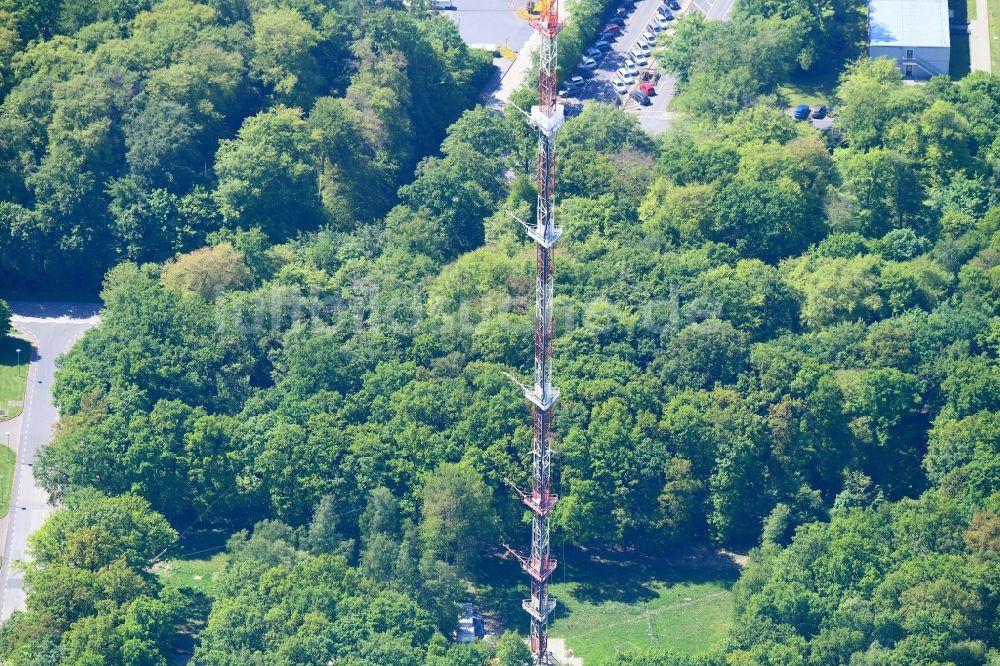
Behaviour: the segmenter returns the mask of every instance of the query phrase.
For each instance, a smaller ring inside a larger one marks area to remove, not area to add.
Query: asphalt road
[[[51,510],[46,492],[36,485],[32,473],[32,466],[39,450],[50,442],[54,425],[58,417],[51,393],[57,356],[67,351],[86,330],[97,323],[98,304],[46,303],[23,303],[11,301],[14,327],[33,342],[33,351],[29,372],[29,379],[22,415],[0,425],[0,429],[14,433],[11,442],[17,453],[17,459],[9,514],[0,523],[0,531],[4,536],[0,596],[0,621],[6,620],[13,611],[25,608],[24,576],[10,563],[27,558],[26,544],[28,535],[40,527]]]

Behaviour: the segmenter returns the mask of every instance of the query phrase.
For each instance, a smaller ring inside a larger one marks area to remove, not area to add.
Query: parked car
[[[681,7],[678,0],[666,0],[665,4],[667,4],[670,9],[674,11],[680,11]]]
[[[651,32],[657,34],[663,29],[655,19],[646,27],[646,31]]]
[[[585,51],[585,55],[592,58],[598,58],[602,56],[603,52],[599,49],[591,47]]]
[[[826,106],[820,105],[816,109],[812,111],[811,116],[814,119],[822,119],[826,117],[828,112]]]
[[[622,28],[616,23],[608,23],[603,26],[602,30],[605,32],[620,32]]]
[[[668,9],[662,9],[657,12],[657,17],[661,17],[667,21],[672,21],[675,17],[673,13]]]
[[[585,84],[584,78],[580,76],[572,76],[565,82],[565,86],[569,88],[577,88]]]
[[[638,90],[650,97],[655,94],[655,85],[649,82],[645,82],[638,85]]]
[[[615,24],[621,27],[625,27],[626,21],[623,16],[615,15],[609,19],[609,23]]]
[[[628,55],[639,67],[644,66],[648,64],[647,54],[641,49],[637,46],[630,51]]]
[[[629,58],[627,58],[623,61],[622,68],[629,72],[630,75],[634,76],[638,75],[639,71],[638,67],[634,61]]]
[[[797,120],[804,120],[808,118],[810,114],[811,110],[808,104],[799,104],[793,112],[793,117]]]
[[[657,31],[665,29],[669,26],[669,21],[665,17],[661,15],[657,15],[654,19],[653,25],[657,27]]]
[[[633,74],[624,67],[620,67],[616,73],[625,83],[630,84],[634,83],[635,79]]]
[[[622,79],[616,78],[611,80],[611,85],[615,92],[622,95],[628,92],[629,87]]]
[[[568,98],[572,96],[574,92],[564,87],[558,90],[557,94],[559,98]]]
[[[579,68],[583,70],[593,70],[597,68],[598,64],[595,58],[591,57],[584,57],[579,64]]]
[[[655,45],[657,38],[655,33],[648,29],[642,33],[640,37],[641,39],[645,39],[646,43],[651,45]]]
[[[601,53],[611,50],[612,45],[609,41],[605,40],[600,40],[593,45],[593,48],[598,50]]]
[[[612,43],[616,41],[620,35],[615,32],[605,32],[600,35],[600,40]]]
[[[640,90],[635,90],[630,93],[631,97],[642,105],[647,106],[651,104],[650,98],[644,93]]]
[[[629,11],[629,7],[621,6],[616,11],[616,16],[623,19],[624,17],[628,15]]]

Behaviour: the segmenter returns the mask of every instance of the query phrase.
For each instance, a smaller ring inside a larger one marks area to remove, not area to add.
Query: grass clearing
[[[639,558],[618,554],[576,551],[559,552],[560,562],[550,590],[558,602],[549,631],[550,636],[564,639],[568,648],[588,666],[599,666],[608,662],[618,653],[649,647],[669,647],[688,654],[701,653],[723,640],[731,624],[733,602],[731,588],[739,576],[738,568],[723,558],[703,554],[691,557]],[[526,614],[520,608],[521,599],[527,596],[527,583],[513,561],[493,562],[484,580],[491,580],[491,586],[477,589],[483,610],[495,609],[508,627],[527,634]]]
[[[733,605],[730,589],[733,580],[697,580],[684,580],[695,572],[679,570],[673,580],[648,580],[645,585],[650,599],[630,602],[610,601],[593,602],[581,598],[581,585],[576,583],[557,584],[552,586],[552,593],[562,604],[562,613],[558,613],[550,629],[551,635],[564,638],[568,646],[589,665],[606,663],[619,653],[650,647],[669,647],[688,654],[697,654],[724,640],[730,625]]]
[[[779,95],[789,107],[804,103],[813,107],[821,105],[832,107],[838,82],[838,73],[834,68],[822,73],[808,72],[804,73],[800,72],[793,76],[789,82],[778,87]]]
[[[0,421],[5,421],[20,415],[24,398],[28,372],[28,367],[32,348],[29,342],[23,339],[10,336],[0,337]],[[19,348],[20,354],[16,353]]]
[[[155,565],[152,569],[165,587],[176,589],[189,601],[189,615],[177,629],[172,648],[179,653],[191,654],[199,636],[206,624],[211,608],[211,600],[220,576],[228,563],[228,555],[223,549],[226,537],[225,532],[220,530],[194,530],[186,535],[169,551],[170,557]]]
[[[164,586],[180,589],[190,588],[194,591],[211,597],[218,578],[224,569],[228,561],[228,555],[223,552],[217,552],[204,558],[186,559],[180,558],[166,560],[156,568],[156,572]]]

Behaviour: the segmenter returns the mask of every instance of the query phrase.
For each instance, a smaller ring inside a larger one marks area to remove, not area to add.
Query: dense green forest
[[[520,116],[472,106],[489,57],[465,48],[450,21],[399,6],[301,0],[244,3],[0,1],[0,155],[3,280],[102,280],[103,319],[62,361],[54,393],[63,419],[33,472],[62,507],[32,539],[27,608],[0,628],[0,659],[12,666],[162,666],[190,617],[206,616],[193,659],[207,666],[320,664],[465,666],[524,664],[524,647],[512,633],[495,643],[453,646],[457,602],[501,560],[499,544],[523,542],[526,517],[504,479],[524,482],[532,429],[525,403],[504,372],[531,373],[536,255],[505,211],[531,218],[533,133]],[[996,664],[1000,655],[1000,78],[983,74],[905,86],[894,62],[853,59],[856,6],[743,0],[727,28],[686,16],[660,57],[681,79],[677,103],[688,115],[655,140],[613,107],[591,103],[560,132],[555,379],[563,394],[556,414],[556,527],[569,545],[654,556],[696,544],[755,548],[736,590],[736,622],[727,642],[694,657],[657,652],[620,656],[619,665],[879,664]],[[192,528],[226,531],[228,564],[210,601],[164,586],[152,569]],[[790,119],[776,90],[787,78],[824,67],[841,69],[834,128],[824,133]]]
[[[0,9],[0,279],[9,284],[97,289],[104,271],[120,261],[158,261],[205,245],[215,231],[239,226],[259,228],[274,242],[328,225],[349,229],[381,219],[396,202],[395,192],[422,157],[437,150],[445,129],[472,103],[491,68],[487,52],[467,50],[451,20],[408,12],[397,2],[295,0],[287,2],[104,0],[2,0]]]

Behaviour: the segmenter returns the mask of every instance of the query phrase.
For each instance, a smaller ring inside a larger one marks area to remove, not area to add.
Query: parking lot
[[[642,127],[653,134],[664,131],[669,124],[672,114],[666,110],[675,91],[675,80],[671,75],[660,73],[653,56],[647,56],[648,65],[639,67],[639,74],[628,88],[628,94],[619,94],[611,86],[612,79],[616,78],[616,72],[623,64],[628,54],[635,46],[643,32],[647,31],[660,7],[662,0],[641,0],[632,8],[627,4],[623,6],[630,9],[625,19],[625,25],[613,41],[611,50],[596,58],[598,66],[582,86],[569,92],[564,101],[568,107],[579,106],[587,100],[594,100],[618,104],[626,111],[637,115]],[[650,105],[642,106],[629,94],[645,81],[654,84],[655,94],[649,95]],[[681,10],[673,12],[678,17],[682,16],[689,0],[685,0],[681,3]],[[574,74],[584,73],[577,70]]]

